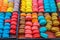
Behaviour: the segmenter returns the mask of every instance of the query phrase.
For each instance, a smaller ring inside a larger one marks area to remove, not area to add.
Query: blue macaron
[[[47,23],[46,20],[41,20],[40,19],[39,24],[43,26],[44,25]]]
[[[4,26],[4,30],[10,30],[10,26]]]
[[[6,16],[11,16],[12,15],[11,12],[6,12]]]
[[[4,25],[0,25],[0,29],[3,29],[4,27]]]
[[[45,19],[44,16],[39,16],[38,18],[39,22],[41,19]]]
[[[3,33],[2,37],[5,38],[9,38],[9,34],[7,33]]]
[[[3,33],[9,33],[11,31],[9,30],[4,30]]]
[[[10,23],[5,23],[5,26],[10,26]]]
[[[10,19],[10,16],[5,16],[5,20],[8,19]]]
[[[2,38],[2,34],[0,32],[0,38]]]
[[[51,12],[50,9],[49,7],[49,9],[45,9],[45,12]]]
[[[4,31],[0,29],[0,34],[4,33],[2,32]]]
[[[0,16],[3,15],[4,17],[4,13],[2,12],[0,12]]]
[[[41,33],[43,33],[47,31],[47,28],[46,27],[42,27],[39,29]]]
[[[4,23],[4,20],[0,19],[0,23]]]
[[[40,33],[41,37],[44,38],[48,38],[48,34],[44,33]]]

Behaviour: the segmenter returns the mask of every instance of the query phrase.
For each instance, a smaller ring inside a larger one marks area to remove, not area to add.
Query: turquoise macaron
[[[39,29],[41,33],[43,33],[47,31],[47,28],[46,27],[42,27]]]
[[[44,16],[39,16],[38,18],[39,22],[41,19],[45,19]]]
[[[40,33],[41,37],[44,38],[48,38],[48,34],[44,33]]]
[[[43,26],[44,25],[48,22],[45,20],[41,20],[40,19],[39,24]]]
[[[9,38],[9,33],[3,33],[2,36],[4,38]]]

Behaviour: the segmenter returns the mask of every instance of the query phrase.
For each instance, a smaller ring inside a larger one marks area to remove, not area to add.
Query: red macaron
[[[13,21],[11,21],[11,25],[17,25],[17,22]]]
[[[35,34],[34,33],[33,38],[40,38],[40,34]]]
[[[5,20],[5,22],[10,22],[10,20]]]
[[[17,20],[18,16],[16,15],[12,15],[12,18],[16,18]]]
[[[25,30],[31,30],[32,29],[31,26],[25,26]]]
[[[32,22],[28,21],[26,22],[26,26],[32,26]]]
[[[35,34],[39,34],[39,30],[33,30],[33,32],[31,33]]]
[[[32,30],[25,30],[25,34],[32,34]]]
[[[32,26],[38,26],[39,27],[40,26],[38,22],[36,22],[32,24],[34,25]]]
[[[25,38],[32,38],[32,34],[25,34]]]
[[[38,30],[38,26],[34,26],[33,25],[32,30]]]
[[[30,16],[26,16],[26,20],[30,21],[31,19],[32,21],[32,17]]]
[[[15,35],[16,33],[16,31],[11,29],[10,32],[10,34]]]
[[[15,18],[11,18],[11,21],[16,21],[17,23],[17,19]]]
[[[11,29],[16,30],[16,25],[11,25]]]

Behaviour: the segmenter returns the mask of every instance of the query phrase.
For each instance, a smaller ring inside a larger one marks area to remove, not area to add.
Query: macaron
[[[60,36],[60,32],[56,32],[55,34],[58,39]]]
[[[10,23],[5,23],[5,26],[10,26]]]
[[[24,29],[19,29],[18,32],[20,34],[24,34],[25,33]]]
[[[32,38],[32,34],[25,34],[25,38]]]
[[[44,38],[48,38],[48,34],[44,33],[40,33],[41,37]]]
[[[31,30],[32,29],[31,26],[25,26],[25,30]]]
[[[10,26],[7,25],[5,26],[4,27],[5,30],[10,30]]]
[[[56,26],[60,25],[59,24],[59,22],[60,21],[57,20],[53,21],[53,25]]]
[[[14,10],[13,15],[17,15],[18,17],[18,12],[15,12]]]
[[[44,16],[40,16],[39,15],[38,20],[45,19]]]
[[[13,15],[9,12],[6,12],[7,17],[8,16],[9,16]]]
[[[52,13],[52,16],[58,16],[58,14],[56,13]]]
[[[21,25],[20,24],[19,29],[24,29],[25,27],[25,25]]]
[[[36,22],[32,24],[34,25],[32,26],[38,26],[39,27],[40,26],[38,22]]]
[[[38,16],[43,16],[43,13],[38,13]]]
[[[0,19],[0,23],[4,23],[4,20]]]
[[[27,13],[21,13],[20,16],[24,16],[25,18],[26,14]]]
[[[11,27],[10,28],[14,30],[16,30],[16,25],[11,25]]]
[[[5,20],[5,22],[10,22],[10,20]]]
[[[53,21],[59,19],[55,16],[52,16],[52,19]]]
[[[43,33],[47,31],[47,28],[46,27],[42,27],[39,29],[41,33]]]
[[[35,34],[39,34],[39,30],[33,30],[32,33]]]
[[[16,31],[12,29],[10,30],[10,34],[15,35],[16,35]]]
[[[16,21],[17,23],[17,19],[15,18],[11,18],[11,21]]]
[[[13,15],[12,18],[16,18],[17,20],[18,16],[17,15]]]
[[[32,26],[32,30],[38,30],[38,27],[36,26]]]
[[[17,25],[17,22],[13,21],[11,21],[11,25]]]
[[[26,26],[32,26],[32,22],[28,21],[26,22]]]
[[[59,27],[52,27],[51,30],[53,32],[59,32]]]
[[[47,23],[46,28],[48,29],[46,30],[51,30],[52,27],[53,26]]]
[[[26,16],[26,20],[32,20],[32,17],[30,16]]]
[[[25,34],[32,34],[32,30],[25,30]]]
[[[4,33],[2,32],[4,31],[0,29],[0,34]]]
[[[34,33],[33,38],[40,38],[40,34],[35,34]]]
[[[10,16],[5,16],[5,20],[10,19]]]
[[[3,33],[2,37],[5,38],[9,38],[9,34],[7,33]]]
[[[2,28],[4,27],[2,23],[0,26],[0,29],[4,29]]]
[[[9,34],[9,31],[11,30],[6,30],[4,29],[3,33],[5,33]]]
[[[24,25],[25,23],[25,21],[21,20],[20,19],[20,24]]]
[[[32,23],[35,23],[36,22],[37,24],[38,20],[39,19],[32,19]]]
[[[46,20],[40,20],[39,23],[41,25],[45,25],[46,24]]]

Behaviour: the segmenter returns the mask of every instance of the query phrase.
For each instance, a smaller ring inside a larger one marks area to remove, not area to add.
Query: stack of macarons
[[[18,30],[18,36],[19,34],[18,38],[24,38],[25,36],[25,22],[26,18],[25,20],[26,16],[26,13],[22,13],[21,12],[20,17],[19,21],[20,19]]]
[[[45,17],[43,15],[39,15],[38,17],[39,23],[42,27],[43,26],[47,23]],[[41,13],[40,12],[40,14],[41,14]],[[42,14],[43,14],[43,13],[42,12]]]
[[[57,5],[59,12],[60,10],[60,0],[56,0]]]
[[[32,34],[33,34],[33,38],[40,38],[40,32],[39,31],[40,26],[38,22],[38,16],[37,13],[32,13],[32,20],[33,20],[32,23],[34,24],[32,25]],[[37,20],[37,21],[36,20]],[[33,22],[34,21],[34,22]]]
[[[18,18],[18,13],[17,12],[13,12],[11,17],[11,21],[10,22],[11,26],[10,29],[11,27],[10,32],[11,35],[16,35],[16,31],[17,25],[18,20],[17,22]]]
[[[26,12],[32,12],[32,0],[26,0]]]
[[[45,12],[56,12],[57,11],[56,7],[55,0],[44,0],[44,6]],[[53,6],[53,7],[52,8],[52,6]]]
[[[14,7],[13,11],[19,11],[19,6],[20,0],[14,0]]]
[[[20,8],[21,12],[26,12],[26,8],[25,10],[26,6],[26,0],[21,0],[21,7],[20,5],[21,10]]]
[[[55,0],[49,0],[50,5],[49,3],[50,7],[51,12],[56,12],[57,10]],[[52,6],[53,6],[53,7],[52,8]]]
[[[32,34],[32,17],[31,13],[27,13],[26,15],[26,19],[25,28],[25,38],[32,38],[33,37]]]
[[[19,7],[20,0],[0,0],[0,12],[9,12],[18,11]]]
[[[41,26],[39,30],[40,30],[40,36],[43,38],[48,38],[48,35],[45,33],[47,30],[46,26],[45,28],[46,22],[46,20],[44,16],[43,17],[43,13],[39,13],[38,16],[39,23]]]
[[[0,0],[0,12],[6,12],[8,7],[8,0]]]
[[[56,37],[60,37],[59,33],[60,35],[59,31],[60,33],[59,29],[60,31],[59,26],[60,24],[58,20],[58,14],[56,13],[52,13],[52,17],[53,27],[52,26],[51,31],[55,33]]]
[[[7,12],[13,12],[14,1],[12,0],[7,1],[9,2],[8,5]]]
[[[32,11],[34,12],[38,12],[38,0],[32,0]]]
[[[43,1],[45,0],[38,0],[38,12],[44,12],[44,8]]]
[[[1,38],[3,34],[4,22],[4,13],[0,12],[0,38]]]
[[[50,3],[49,5],[49,0],[44,0],[44,6],[45,12],[50,12],[50,5],[49,7]]]
[[[52,18],[49,13],[45,13],[44,15],[46,20],[47,20],[47,22],[46,26],[47,30],[51,30],[52,24]]]
[[[10,36],[9,32],[10,34],[10,20],[11,16],[12,16],[10,12],[6,12],[5,15],[5,22],[3,32],[3,36],[1,37],[5,38],[9,38]]]

